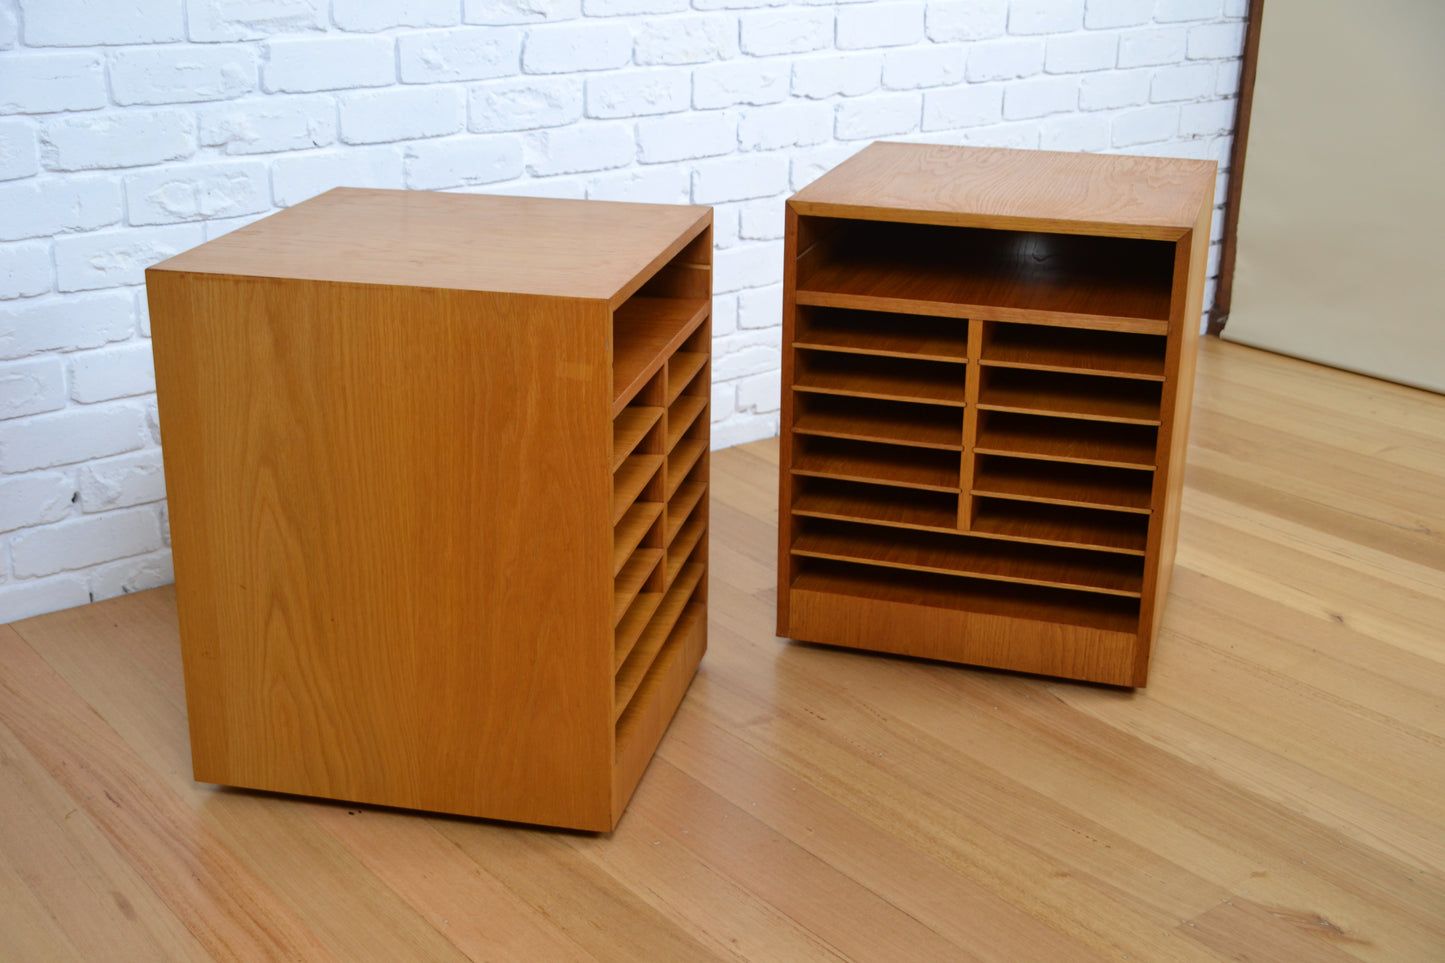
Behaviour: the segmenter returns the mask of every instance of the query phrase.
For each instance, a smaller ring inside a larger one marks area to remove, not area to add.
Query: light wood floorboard
[[[617,832],[595,836],[222,789],[191,780],[173,591],[159,589],[0,627],[0,960],[466,960],[565,961],[807,960],[912,961],[1445,961],[1445,398],[1210,340],[1202,348],[1175,576],[1148,688],[1130,691],[785,642],[773,636],[777,444],[774,439],[713,455],[710,650]]]

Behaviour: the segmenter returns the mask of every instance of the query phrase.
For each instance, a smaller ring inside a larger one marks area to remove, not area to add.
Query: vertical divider
[[[965,400],[960,475],[958,514],[958,527],[962,532],[971,530],[973,513],[972,508],[972,494],[975,460],[974,453],[977,429],[981,374],[980,360],[982,352],[983,327],[986,322],[975,318],[968,321],[968,337],[967,360],[965,375]]]
[[[665,363],[638,395],[645,405],[662,407],[662,414],[639,446],[639,450],[649,454],[664,455],[663,462],[640,496],[641,500],[662,503],[662,510],[659,519],[640,543],[647,548],[665,549],[665,532],[667,466],[666,459],[667,449],[668,413],[666,409],[667,382],[667,367]],[[666,561],[665,557],[645,582],[643,590],[649,592],[659,592],[663,589]]]

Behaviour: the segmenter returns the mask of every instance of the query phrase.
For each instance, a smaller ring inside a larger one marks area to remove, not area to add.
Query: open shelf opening
[[[1156,458],[1157,430],[1154,426],[1121,423],[1077,420],[981,409],[978,418],[975,445],[976,452],[1109,466],[1152,469]]]
[[[973,512],[970,530],[974,534],[1012,540],[1097,549],[1141,556],[1147,551],[1148,515],[1080,507],[982,497],[972,499]]]
[[[1165,336],[1078,329],[1020,323],[990,323],[984,326],[981,364],[1030,369],[1105,375],[1160,381],[1164,380],[1166,341]]]
[[[823,350],[946,361],[965,361],[968,353],[968,323],[965,319],[818,307],[798,307],[794,337],[795,346]]]
[[[623,715],[659,657],[669,645],[678,644],[692,631],[702,610],[697,591],[706,571],[702,562],[694,561],[684,566],[670,588],[662,597],[649,621],[616,669],[614,697],[614,720]]]
[[[614,577],[618,574],[636,549],[651,532],[655,537],[651,540],[654,544],[658,542],[661,532],[657,527],[663,508],[662,503],[639,501],[634,504],[614,527]]]
[[[706,506],[696,505],[688,518],[677,531],[667,547],[665,586],[671,586],[705,535],[707,518]]]
[[[1171,242],[1138,239],[969,228],[951,226],[844,219],[799,218],[803,221],[833,221],[799,227],[822,237],[799,257],[797,268],[797,300],[801,304],[972,317],[983,312],[997,316],[1000,311],[1052,312],[1078,324],[1116,319],[1122,327],[1162,334],[1168,320],[1175,248]]]
[[[663,456],[633,453],[625,458],[622,464],[613,475],[613,522],[614,526],[621,520],[649,483],[656,475],[663,462]]]
[[[867,522],[901,527],[957,531],[958,497],[952,494],[841,481],[827,478],[801,477],[794,480],[793,515]]]
[[[1146,514],[1150,512],[1154,474],[1148,471],[1065,463],[1052,463],[993,455],[977,455],[971,494],[1055,504],[1110,508],[1122,511]]]
[[[882,527],[877,525],[804,518],[791,548],[794,555],[857,562],[902,569],[971,576],[983,579],[1041,585],[1124,596],[1138,597],[1142,591],[1143,559],[1135,556],[1032,543],[983,540],[967,535]]]
[[[793,474],[828,477],[836,479],[877,483],[929,490],[958,492],[960,480],[960,458],[956,452],[832,438],[794,435]]]
[[[944,404],[962,407],[965,403],[966,364],[886,357],[874,357],[799,349],[796,353],[794,387],[798,390],[889,400]]]
[[[711,310],[711,271],[708,253],[698,245],[711,237],[711,231],[705,231],[664,265],[630,297],[614,310],[612,316],[612,359],[614,415],[621,411],[663,364],[705,321]]]
[[[635,550],[614,580],[614,627],[622,620],[652,574],[658,567],[665,553],[660,549],[639,548]]]
[[[692,429],[708,406],[709,396],[702,394],[681,394],[668,409],[668,426],[667,449],[672,450],[688,431]]]
[[[1081,419],[1152,425],[1159,425],[1162,386],[1160,382],[1020,369],[984,367],[980,373],[979,408],[986,409],[1057,415]]]
[[[968,577],[908,571],[822,559],[801,558],[791,586],[795,590],[805,590],[902,603],[1130,633],[1138,631],[1139,599],[1029,585],[980,580]]]
[[[793,429],[796,433],[962,451],[963,445],[963,409],[955,407],[884,401],[847,396],[800,392],[795,396]]]
[[[613,460],[612,467],[614,472],[621,467],[627,457],[637,449],[650,430],[658,423],[664,410],[660,407],[634,404],[628,406],[615,416],[613,423]]]
[[[693,468],[677,488],[667,504],[665,524],[665,541],[671,542],[698,504],[706,497],[707,485],[705,466],[699,464]]]

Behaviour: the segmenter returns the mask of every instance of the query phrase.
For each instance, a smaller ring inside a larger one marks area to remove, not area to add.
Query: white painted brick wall
[[[715,205],[714,444],[720,447],[777,432],[779,391],[782,200],[875,138],[1214,158],[1227,163],[1246,0],[629,0],[0,0],[0,622],[163,583],[172,577],[142,273],[148,264],[338,185],[468,191]]]

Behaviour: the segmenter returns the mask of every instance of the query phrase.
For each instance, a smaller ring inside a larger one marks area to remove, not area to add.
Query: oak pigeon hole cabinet
[[[778,633],[796,639],[1129,686],[1144,685],[1172,566],[1213,203],[1215,163],[1200,161],[881,143],[870,146],[794,195],[786,209],[778,576]]]
[[[209,242],[147,271],[194,770],[203,782],[589,830],[612,830],[691,679],[706,645],[712,216],[710,208],[338,189]]]

